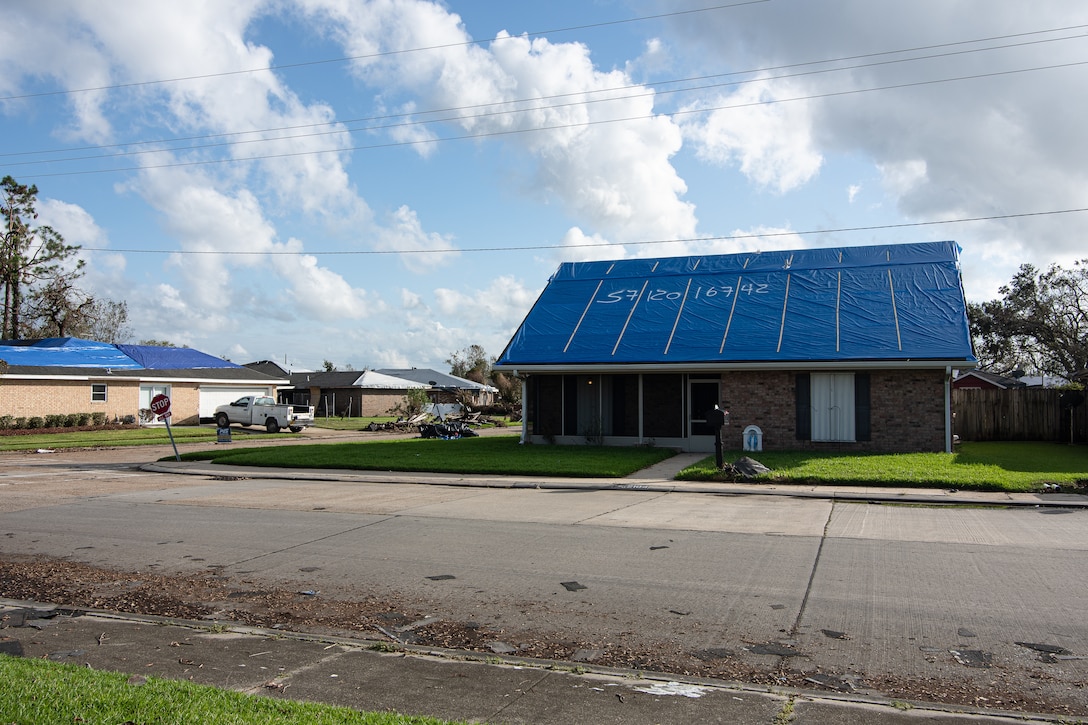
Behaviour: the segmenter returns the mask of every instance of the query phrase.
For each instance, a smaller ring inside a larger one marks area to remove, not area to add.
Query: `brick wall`
[[[797,449],[801,443],[795,439],[795,373],[783,371],[764,372],[758,371],[737,371],[723,374],[721,384],[722,407],[729,412],[729,426],[723,430],[723,442],[728,447],[742,447],[741,435],[744,428],[750,425],[759,426],[763,432],[763,448],[768,450]]]
[[[394,407],[403,403],[407,391],[378,391],[372,392],[368,391],[362,395],[362,415],[367,417],[374,416],[382,416],[389,415],[389,411]]]
[[[111,420],[129,415],[137,416],[139,406],[139,382],[119,379],[107,380],[44,380],[40,381],[26,380],[2,379],[0,383],[0,415],[10,415],[14,417],[46,416],[51,414],[90,413],[102,412]],[[103,402],[91,400],[92,384],[107,384],[107,400]]]
[[[170,388],[171,408],[171,425],[199,425],[199,386],[194,383],[185,383],[183,384],[172,384]]]
[[[796,438],[796,371],[732,371],[721,374],[721,400],[731,417],[723,439],[727,446],[741,448],[743,429],[749,425],[759,426],[763,433],[763,447],[767,450],[811,450],[888,452],[943,451],[945,447],[944,371],[940,370],[873,370],[869,373],[871,440],[852,442],[801,441]],[[648,374],[643,376],[644,433],[648,437],[679,437],[684,435],[682,399],[686,392],[682,375],[678,374]],[[532,435],[558,434],[562,420],[562,375],[535,375],[530,377],[529,410]]]
[[[944,372],[939,370],[879,370],[870,372],[871,440],[848,443],[835,443],[797,440],[795,434],[796,408],[795,371],[760,372],[750,371],[725,373],[722,377],[722,397],[725,408],[730,411],[730,424],[725,433],[727,445],[732,437],[738,443],[744,427],[755,424],[762,429],[764,450],[848,450],[896,452],[943,451],[945,446]]]
[[[131,416],[138,417],[140,408],[140,381],[118,378],[105,378],[93,380],[23,380],[0,379],[0,415],[10,415],[14,417],[28,417],[58,414],[104,412],[110,421]],[[174,383],[169,386],[171,402],[171,425],[196,425],[199,421],[199,383]],[[91,401],[91,391],[94,384],[106,384],[106,402]]]
[[[921,451],[945,451],[945,419],[944,372],[940,370],[919,370],[915,371],[875,371],[871,373],[872,440],[873,450],[910,452]]]

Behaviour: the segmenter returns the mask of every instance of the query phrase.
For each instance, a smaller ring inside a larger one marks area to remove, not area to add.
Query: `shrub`
[[[0,430],[13,429],[15,420],[13,416],[9,415],[0,416]]]
[[[94,425],[105,425],[107,421],[107,416],[105,412],[98,411],[91,414],[91,419]]]
[[[39,429],[45,427],[45,421],[42,417],[38,416],[34,416],[27,419],[26,428],[31,429]]]
[[[73,424],[81,427],[86,426],[90,423],[91,419],[91,413],[79,413],[75,414],[76,422],[77,423]]]
[[[64,427],[67,415],[61,414],[50,414],[45,416],[44,417],[44,425],[37,427],[56,428]]]
[[[14,430],[15,429],[26,429],[28,426],[27,417],[16,417],[12,426]]]
[[[136,423],[136,416],[129,414],[120,419],[122,423],[131,425]]]
[[[69,413],[65,418],[64,425],[67,427],[75,427],[79,425],[80,414],[76,413]]]

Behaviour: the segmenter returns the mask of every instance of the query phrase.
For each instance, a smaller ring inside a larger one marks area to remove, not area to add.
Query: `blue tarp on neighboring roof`
[[[958,261],[958,246],[953,242],[927,243],[652,259],[565,263],[558,269],[496,363],[501,366],[527,365],[827,361],[896,360],[933,360],[974,362]]]
[[[146,369],[184,369],[207,368],[230,368],[239,366],[230,362],[194,349],[139,345],[123,345],[117,345],[118,349]]]
[[[0,359],[12,366],[99,368],[118,370],[154,370],[239,367],[235,364],[192,349],[137,345],[117,345],[68,337],[37,340],[0,340]]]

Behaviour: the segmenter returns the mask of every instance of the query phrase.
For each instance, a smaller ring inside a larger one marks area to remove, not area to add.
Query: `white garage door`
[[[215,409],[220,405],[228,404],[244,396],[252,395],[265,396],[272,396],[273,387],[269,386],[235,387],[207,386],[201,386],[199,392],[199,415],[201,419],[210,419],[214,417]]]

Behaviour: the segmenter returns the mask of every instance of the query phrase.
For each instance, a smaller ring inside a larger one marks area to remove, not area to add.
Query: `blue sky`
[[[39,2],[15,0],[0,27],[0,172],[38,186],[40,219],[83,248],[88,292],[128,303],[135,339],[164,339],[242,362],[269,358],[296,368],[417,366],[442,369],[451,353],[476,343],[497,356],[557,266],[565,261],[954,239],[960,244],[968,299],[991,299],[1022,263],[1068,265],[1085,256],[1085,212],[1055,213],[1088,207],[1088,147],[1082,131],[1088,103],[1088,6],[1079,0],[1017,1],[767,0],[743,3],[612,0],[537,3],[314,0]]]

